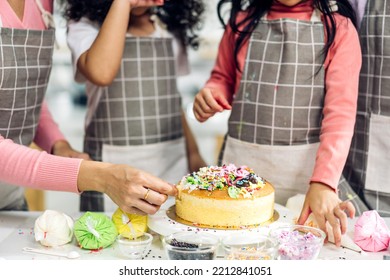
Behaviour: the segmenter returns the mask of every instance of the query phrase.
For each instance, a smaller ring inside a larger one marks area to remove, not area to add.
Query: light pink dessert
[[[281,260],[309,260],[316,259],[323,245],[325,234],[319,229],[301,226],[292,226],[288,227],[284,227],[276,229],[271,232],[271,236],[275,238],[278,241],[279,245],[278,253]]]

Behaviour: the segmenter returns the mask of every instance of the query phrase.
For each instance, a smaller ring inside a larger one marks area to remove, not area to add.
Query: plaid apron
[[[181,118],[181,97],[177,89],[175,59],[172,46],[172,38],[127,37],[121,67],[111,86],[105,87],[91,122],[87,125],[85,141],[85,152],[89,153],[93,159],[114,163],[127,164],[151,173],[168,181],[175,182],[188,172]],[[84,192],[81,198],[81,211],[107,211],[108,200],[103,200],[103,194],[95,192]]]
[[[222,162],[250,166],[274,185],[276,189],[275,196],[276,203],[285,205],[288,199],[298,193],[305,194],[314,168],[315,159],[318,148],[325,94],[324,84],[324,71],[322,50],[324,46],[324,29],[319,13],[315,10],[310,21],[289,19],[267,20],[263,17],[259,22],[250,39],[244,72],[239,89],[233,102],[233,106],[228,126],[228,132],[222,152]],[[343,189],[345,183],[338,186]]]
[[[360,31],[360,35],[363,58],[362,69],[360,75],[357,121],[355,127],[355,134],[352,141],[350,153],[344,171],[344,175],[354,189],[371,209],[376,209],[381,216],[390,216],[390,119],[390,57],[389,37],[390,23],[390,2],[386,0],[382,1],[376,1],[368,0]]]
[[[0,28],[0,133],[4,138],[11,139],[16,143],[27,146],[31,144],[34,138],[40,117],[40,111],[48,83],[51,70],[53,49],[55,38],[55,31],[53,28],[46,30],[25,30],[6,28]],[[24,189],[17,186],[12,186],[0,181],[0,209],[5,210],[19,210],[26,209],[24,194]]]

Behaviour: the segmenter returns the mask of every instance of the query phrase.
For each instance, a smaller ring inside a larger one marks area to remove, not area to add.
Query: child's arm
[[[336,190],[348,155],[354,131],[356,119],[358,94],[359,76],[361,65],[361,52],[359,40],[357,32],[349,20],[341,21],[339,17],[338,22],[338,27],[334,44],[330,49],[327,59],[325,87],[326,91],[324,99],[323,115],[323,119],[321,123],[320,144],[317,152],[316,159],[311,182],[320,182]]]
[[[186,141],[186,149],[188,161],[188,167],[191,173],[192,172],[197,171],[202,167],[207,166],[207,165],[200,154],[198,148],[196,141],[188,124],[186,120],[186,117],[184,112],[182,112],[182,124],[183,126],[184,134]]]
[[[88,80],[97,85],[104,86],[111,84],[116,75],[119,68],[122,57],[125,44],[125,39],[128,28],[131,8],[139,6],[153,6],[161,4],[162,0],[114,0],[94,42],[90,48],[80,56],[77,62],[78,69]]]
[[[104,86],[110,84],[116,75],[120,65],[124,48],[125,37],[128,25],[131,6],[129,0],[114,0],[108,13],[94,42],[90,48],[81,55],[77,63],[78,70],[89,80],[96,85]]]
[[[198,121],[203,122],[214,115],[215,113],[231,109],[231,103],[233,99],[233,94],[237,91],[239,82],[242,74],[237,71],[234,49],[235,41],[236,36],[232,33],[231,28],[227,26],[219,45],[219,49],[214,68],[213,68],[210,79],[206,83],[205,87],[196,95],[193,108],[194,114]],[[243,69],[247,47],[247,42],[240,50],[237,55],[237,59],[240,69]]]
[[[351,21],[336,15],[337,30],[334,44],[330,49],[325,62],[326,76],[325,84],[326,90],[323,113],[324,116],[321,125],[320,145],[316,156],[316,160],[305,202],[305,208],[299,219],[299,223],[304,223],[310,210],[314,214],[322,229],[326,230],[325,224],[327,220],[332,226],[336,245],[340,245],[341,235],[347,227],[347,223],[344,214],[340,213],[340,201],[337,195],[337,189],[341,174],[347,158],[353,134],[356,117],[359,76],[361,63],[361,53],[358,35]],[[353,205],[344,209],[354,213]]]

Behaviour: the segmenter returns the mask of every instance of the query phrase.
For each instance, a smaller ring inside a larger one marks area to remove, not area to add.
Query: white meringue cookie
[[[35,240],[41,243],[42,245],[50,247],[60,246],[71,242],[73,235],[73,228],[74,222],[70,217],[63,213],[57,211],[51,210],[46,210],[41,216],[36,219],[34,228]]]

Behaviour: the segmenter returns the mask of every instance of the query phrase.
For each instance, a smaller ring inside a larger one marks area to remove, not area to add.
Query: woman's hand
[[[164,4],[164,0],[129,0],[131,7],[135,8],[136,7],[145,7],[160,6]]]
[[[355,214],[355,209],[352,203],[348,201],[341,201],[334,190],[328,186],[320,183],[311,183],[305,199],[304,205],[298,220],[298,224],[304,224],[311,212],[313,213],[320,229],[321,229],[328,235],[326,227],[326,222],[328,222],[332,228],[335,243],[338,248],[341,244],[341,237],[347,230],[347,223],[348,225],[346,210],[349,214],[349,218],[353,218]]]
[[[224,110],[231,110],[231,106],[226,98],[225,100],[224,94],[217,89],[203,88],[195,97],[193,108],[194,114],[196,118],[199,122],[204,122],[218,112],[222,112]]]
[[[68,142],[64,140],[61,140],[54,143],[52,150],[52,154],[58,156],[74,158],[78,158],[87,160],[91,160],[91,159],[88,154],[79,152],[73,149]]]
[[[92,190],[105,193],[125,212],[143,215],[154,214],[158,211],[160,207],[167,199],[169,195],[175,196],[178,193],[176,187],[148,173],[126,165],[120,164],[113,164],[91,161],[82,161],[80,168],[78,179],[78,186],[80,191],[85,191]]]

